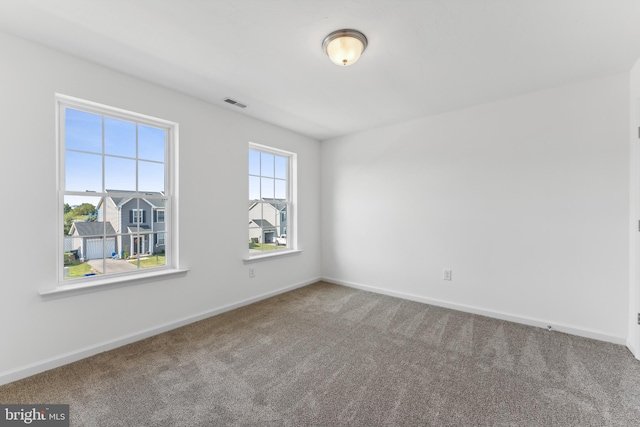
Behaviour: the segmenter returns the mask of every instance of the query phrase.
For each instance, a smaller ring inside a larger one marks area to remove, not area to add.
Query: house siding
[[[273,243],[276,236],[278,236],[286,233],[286,216],[284,221],[282,221],[281,213],[275,206],[270,203],[256,203],[249,208],[249,239],[252,240],[257,238],[259,243]],[[272,227],[265,225],[263,225],[261,229],[260,225],[263,221],[267,221]],[[268,233],[264,233],[273,229],[273,233]],[[261,209],[261,205],[264,207]]]
[[[106,201],[98,211],[98,221],[105,221],[110,222],[116,232],[119,232],[119,222],[117,208],[111,199],[107,198]]]
[[[166,232],[166,227],[164,222],[160,223],[153,221],[157,218],[154,214],[154,209],[148,201],[141,199],[139,205],[137,199],[131,199],[120,206],[120,215],[114,210],[120,229],[116,230],[120,233],[118,237],[119,247],[126,251],[130,255],[141,253],[143,254],[147,253],[152,254],[158,251],[163,252],[165,249],[165,245],[156,245],[157,239],[157,232]],[[129,228],[134,229],[137,227],[138,223],[134,221],[132,211],[136,209],[141,209],[142,220],[139,225],[146,227],[141,232],[140,240],[134,235],[129,233]]]

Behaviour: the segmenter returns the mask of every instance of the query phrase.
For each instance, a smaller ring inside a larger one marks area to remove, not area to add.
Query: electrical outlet
[[[249,267],[248,271],[249,275],[249,278],[254,278],[255,276],[255,271],[253,267]]]
[[[443,272],[443,280],[450,281],[452,280],[452,270],[450,269],[444,269]]]

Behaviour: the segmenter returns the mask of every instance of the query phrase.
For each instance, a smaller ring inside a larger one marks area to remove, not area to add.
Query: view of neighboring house
[[[161,192],[149,192],[145,194],[149,197],[138,199],[121,195],[132,192],[116,190],[106,190],[107,192],[118,193],[118,197],[107,197],[97,205],[98,215],[97,222],[83,221],[74,221],[69,233],[70,237],[65,240],[65,251],[78,250],[78,256],[87,259],[101,258],[111,256],[114,252],[119,258],[140,254],[148,254],[163,253],[165,249],[165,207]],[[104,233],[107,237],[106,242],[101,238]]]
[[[131,255],[164,252],[165,248],[165,207],[161,192],[146,192],[147,198],[138,199],[121,195],[128,193],[135,194],[131,192],[118,190],[106,190],[107,193],[119,193],[119,197],[106,197],[104,203],[99,203],[97,207],[98,211],[98,221],[106,221],[112,224],[117,236],[116,246],[118,255],[122,257],[125,252]],[[140,234],[138,234],[138,225],[140,229]]]
[[[286,205],[282,199],[263,199],[262,202],[252,202],[249,206],[249,236],[251,242],[258,243],[275,243],[275,237],[286,234],[287,218]]]
[[[111,253],[116,252],[116,232],[110,222],[105,223],[100,221],[95,222],[83,221],[74,221],[69,232],[70,237],[65,239],[65,252],[74,251],[78,251],[75,253],[79,258],[90,259],[103,258],[104,254],[110,255]],[[105,232],[105,226],[107,238],[106,241],[106,246],[102,236]]]

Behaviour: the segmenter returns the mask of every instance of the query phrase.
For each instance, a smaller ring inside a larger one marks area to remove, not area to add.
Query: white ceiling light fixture
[[[351,29],[342,29],[330,33],[324,40],[322,46],[324,50],[334,64],[341,66],[348,66],[354,64],[360,57],[366,48],[368,43],[366,36],[359,31]]]

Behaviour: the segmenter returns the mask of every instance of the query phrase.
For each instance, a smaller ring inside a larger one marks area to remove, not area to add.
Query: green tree
[[[95,206],[89,203],[84,203],[81,205],[72,208],[67,204],[65,202],[64,211],[64,235],[68,235],[74,220],[75,221],[88,221],[92,222],[97,221],[97,210]]]
[[[95,206],[89,203],[84,203],[74,208],[73,211],[76,216],[97,216],[97,211]]]
[[[73,222],[76,217],[73,212],[74,211],[71,211],[64,214],[64,236],[68,235]]]

